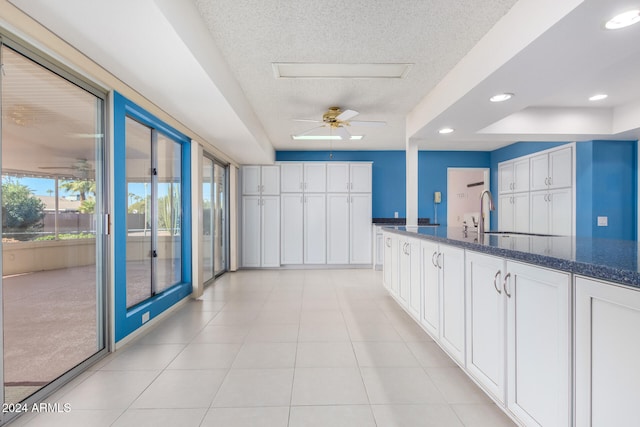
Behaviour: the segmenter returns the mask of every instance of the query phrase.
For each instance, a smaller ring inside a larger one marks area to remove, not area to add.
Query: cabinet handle
[[[261,186],[259,185],[257,185],[257,192],[259,193],[261,190]]]
[[[350,183],[350,189],[353,189],[353,183]]]
[[[497,285],[497,279],[501,272],[502,271],[498,270],[494,277],[493,283],[494,285],[494,287],[498,293],[499,294],[503,293]]]
[[[549,180],[548,185],[551,185],[552,183],[552,177],[549,177],[548,180]]]
[[[507,280],[510,276],[510,273],[507,273],[504,278],[503,283],[503,287],[504,291],[508,298],[511,298],[511,294],[507,291],[506,284]]]
[[[434,267],[438,267],[437,262],[436,264],[435,258],[438,253],[439,252],[435,251],[434,252],[432,256],[432,265],[433,263]]]
[[[406,255],[410,255],[410,249],[411,247],[409,243],[405,243],[406,247]]]
[[[389,238],[386,238],[386,245],[387,247],[391,247],[391,238],[387,237]]]
[[[437,267],[440,269],[442,269],[442,265],[440,264],[440,260],[442,253],[438,253],[438,255],[436,259]]]

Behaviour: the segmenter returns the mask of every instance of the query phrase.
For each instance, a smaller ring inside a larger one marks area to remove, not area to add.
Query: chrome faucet
[[[494,204],[490,190],[485,190],[481,193],[480,200],[480,217],[478,223],[478,242],[480,242],[485,230],[484,229],[484,220],[485,216],[484,209],[484,205],[483,203],[485,194],[489,196],[489,210],[491,211],[495,210]]]

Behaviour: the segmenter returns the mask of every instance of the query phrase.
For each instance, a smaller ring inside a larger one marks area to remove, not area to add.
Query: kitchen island
[[[640,395],[640,371],[635,360],[640,348],[640,281],[637,242],[551,236],[536,236],[513,234],[484,234],[479,242],[475,230],[466,233],[459,227],[384,227],[384,284],[394,298],[415,320],[507,414],[520,424],[537,426],[632,425],[640,416],[640,410],[632,397]]]

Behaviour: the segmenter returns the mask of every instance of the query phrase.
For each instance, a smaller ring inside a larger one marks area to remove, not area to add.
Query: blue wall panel
[[[472,151],[468,152],[458,151],[419,151],[418,156],[418,216],[431,218],[433,223],[435,218],[435,205],[433,200],[434,192],[438,191],[442,193],[442,201],[438,206],[437,217],[438,223],[446,225],[447,219],[447,168],[490,168],[490,152],[479,152]]]
[[[334,151],[332,160],[328,151],[277,151],[276,156],[276,161],[369,161],[373,162],[372,171],[372,217],[377,218],[392,218],[397,210],[401,218],[406,216],[406,178],[406,157],[404,151]]]

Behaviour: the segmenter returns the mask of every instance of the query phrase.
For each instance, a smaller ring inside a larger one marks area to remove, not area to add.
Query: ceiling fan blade
[[[385,126],[387,122],[379,121],[351,121],[348,123],[352,126],[369,127],[378,127]]]
[[[292,121],[301,122],[306,122],[319,123],[323,123],[323,121],[322,120],[304,119],[292,119]]]
[[[342,141],[346,141],[350,140],[351,136],[347,130],[342,126],[336,128],[336,134],[341,137]]]
[[[354,110],[346,110],[339,114],[336,118],[336,120],[342,121],[346,121],[358,115],[360,113]]]
[[[322,125],[310,129],[302,133],[297,134],[294,136],[302,136],[310,134],[315,131],[321,128],[324,128],[325,126],[326,125]]]

